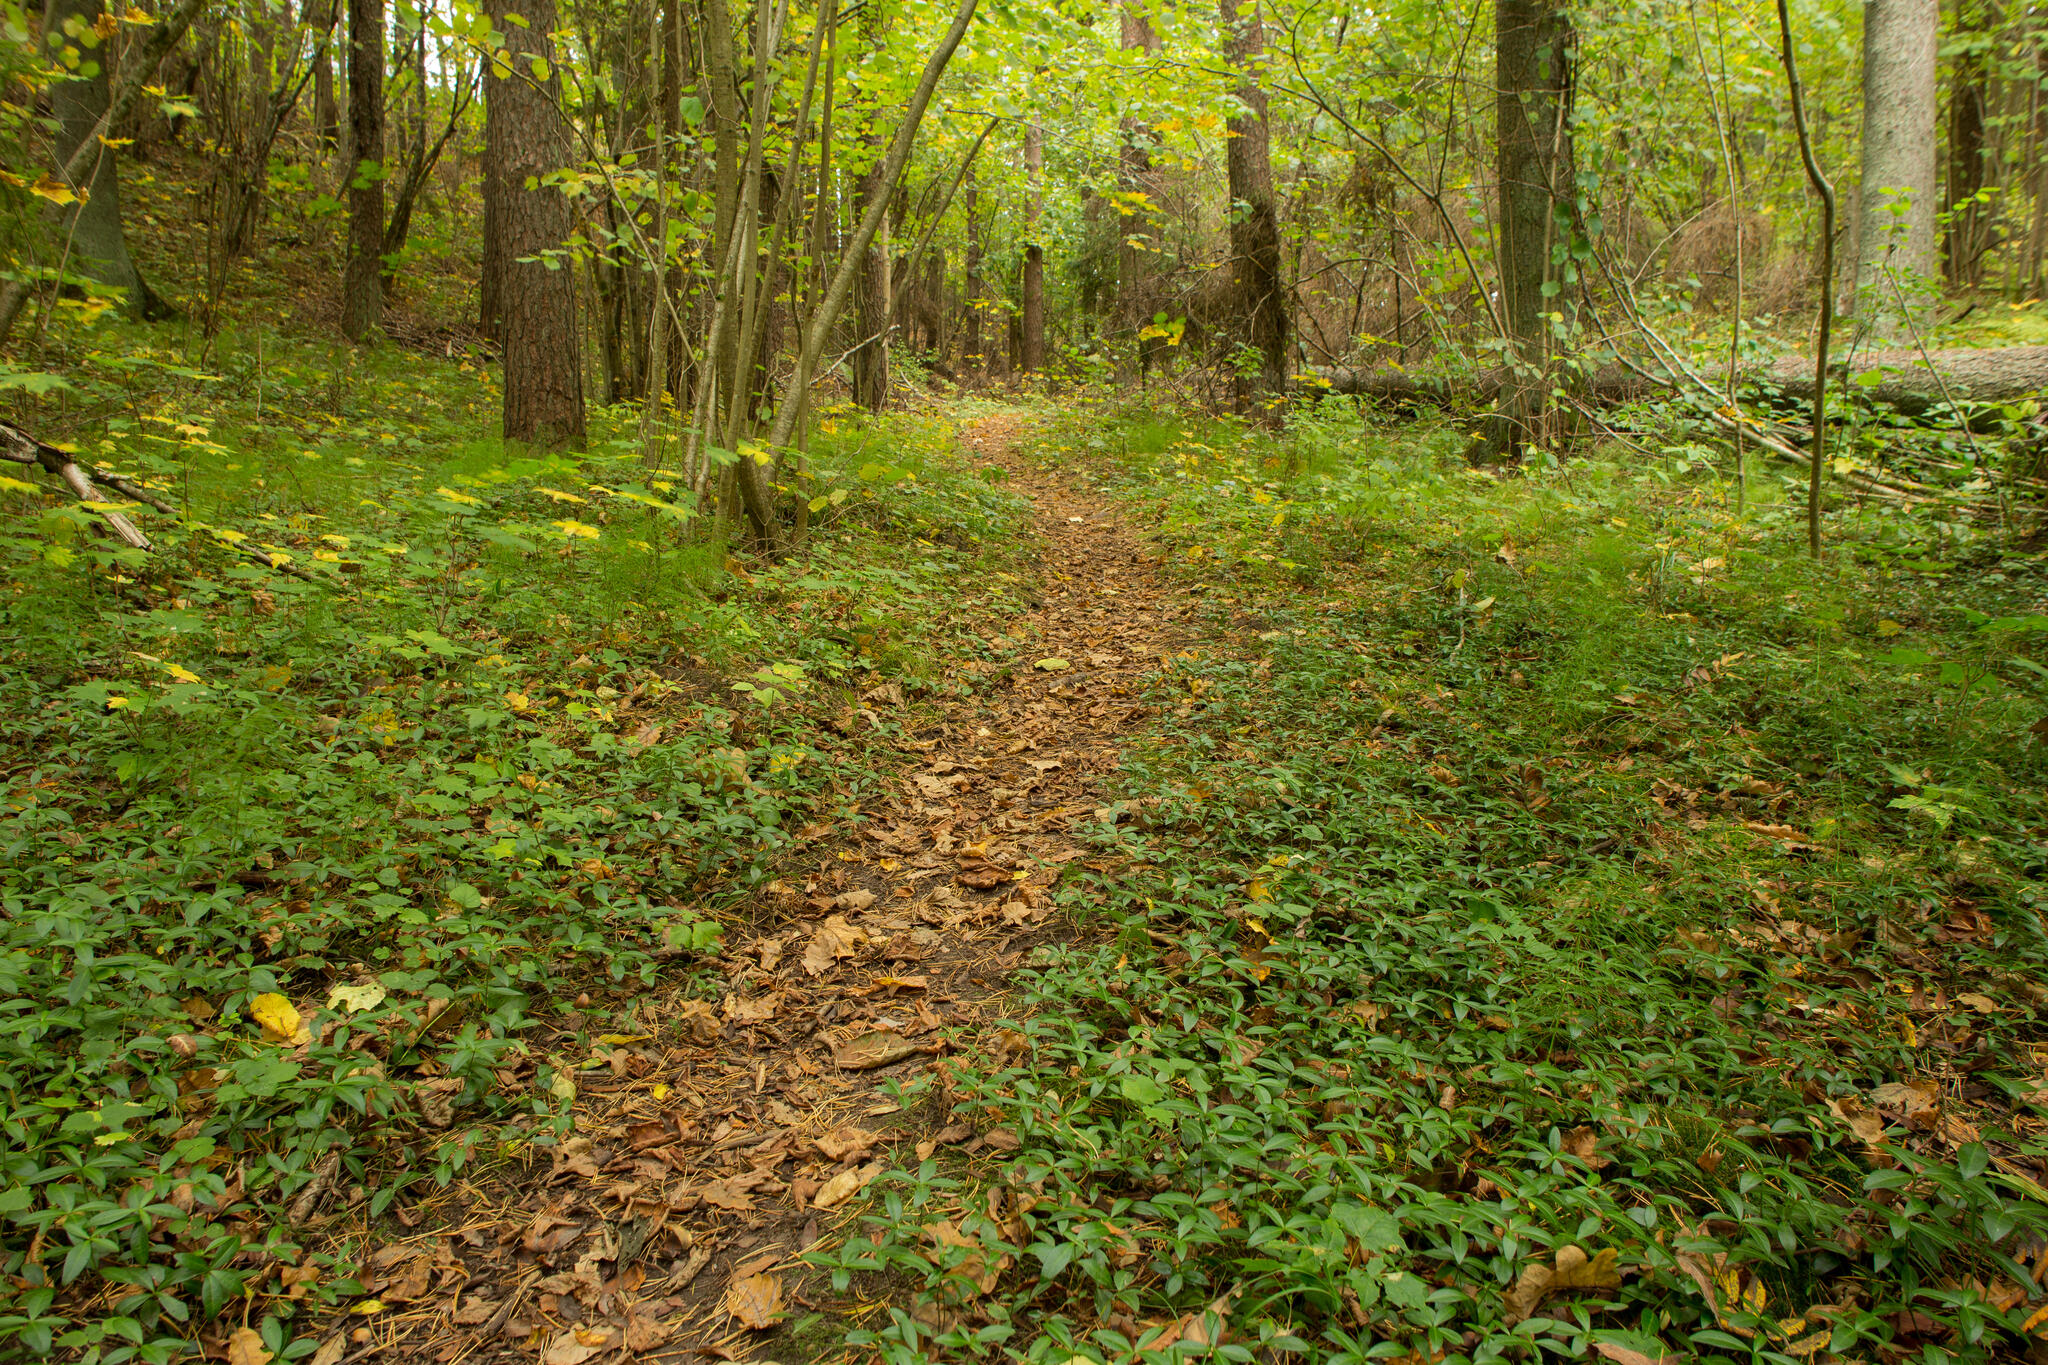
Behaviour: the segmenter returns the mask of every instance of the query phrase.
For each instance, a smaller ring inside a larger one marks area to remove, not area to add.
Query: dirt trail
[[[1139,682],[1179,641],[1188,601],[1163,585],[1143,544],[1108,501],[1027,465],[1015,451],[1023,418],[1006,412],[980,421],[965,437],[976,464],[998,464],[1036,505],[1040,600],[986,658],[950,661],[949,672],[975,678],[972,694],[911,705],[892,687],[873,688],[837,723],[845,727],[903,723],[896,773],[854,821],[804,829],[802,850],[757,905],[751,925],[728,932],[721,1001],[682,1000],[639,1014],[640,1036],[605,1034],[610,1065],[578,1074],[575,1133],[531,1179],[466,1184],[411,1212],[422,1232],[376,1251],[365,1287],[389,1306],[348,1341],[348,1360],[541,1360],[544,1365],[805,1354],[806,1345],[756,1327],[832,1307],[806,1299],[797,1254],[851,1226],[857,1191],[890,1165],[949,1142],[970,1150],[1007,1138],[944,1125],[946,1116],[899,1111],[884,1083],[912,1078],[997,1012],[1007,979],[1034,947],[1072,932],[1054,912],[1050,888],[1066,863],[1088,856],[1069,833],[1106,801],[1100,779],[1117,765],[1119,740],[1145,720]]]

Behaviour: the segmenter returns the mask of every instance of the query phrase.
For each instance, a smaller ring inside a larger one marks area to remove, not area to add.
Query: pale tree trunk
[[[573,228],[572,206],[556,187],[531,182],[563,168],[570,161],[568,132],[560,107],[560,81],[550,41],[555,22],[554,0],[503,0],[493,19],[504,40],[503,55],[508,69],[493,68],[486,86],[486,154],[495,171],[500,240],[498,286],[504,378],[504,437],[542,447],[582,447],[586,442],[581,335],[577,324],[573,269],[560,253]],[[546,63],[544,80],[534,70],[535,59]]]
[[[1158,208],[1136,198],[1150,195],[1154,185],[1149,147],[1154,137],[1142,118],[1132,115],[1121,119],[1118,188],[1123,198],[1119,210],[1123,217],[1118,259],[1117,310],[1119,325],[1132,335],[1141,330],[1153,319],[1155,297],[1152,285],[1159,233]],[[1120,45],[1127,50],[1155,53],[1161,44],[1138,0],[1123,0],[1120,12]],[[1162,342],[1155,338],[1138,340],[1137,352],[1140,374],[1149,370],[1159,357]]]
[[[1023,153],[1027,181],[1026,196],[1026,246],[1022,272],[1020,368],[1027,373],[1038,372],[1044,366],[1044,255],[1040,235],[1043,206],[1043,133],[1041,125],[1035,122],[1025,125]]]
[[[1241,377],[1236,385],[1240,408],[1251,406],[1257,394],[1276,395],[1285,390],[1289,320],[1288,301],[1282,278],[1280,237],[1270,162],[1268,103],[1257,69],[1264,56],[1263,29],[1256,0],[1221,0],[1221,20],[1228,38],[1228,53],[1241,78],[1233,93],[1243,112],[1226,119],[1226,169],[1230,199],[1229,236],[1233,266],[1235,339],[1253,347],[1260,357],[1256,381]]]
[[[1496,0],[1496,171],[1498,183],[1498,272],[1514,382],[1504,386],[1477,453],[1491,459],[1512,458],[1539,436],[1548,403],[1548,314],[1559,306],[1545,296],[1560,185],[1569,186],[1572,178],[1571,117],[1574,33],[1570,17],[1556,0]]]
[[[1858,288],[1873,316],[1897,313],[1895,286],[1911,297],[1911,282],[1935,272],[1938,0],[1864,0],[1863,133],[1859,203]]]
[[[383,89],[384,73],[384,0],[348,0],[351,171],[349,180],[350,235],[343,287],[342,330],[352,341],[364,342],[378,326],[382,307],[381,263],[384,229],[384,193],[382,170],[384,151]]]
[[[125,310],[134,317],[156,316],[159,302],[135,266],[126,247],[121,207],[117,150],[103,147],[91,160],[90,178],[79,177],[88,192],[59,221],[63,235],[57,249],[66,256],[65,273],[90,279],[123,292]],[[44,15],[44,44],[53,61],[68,46],[78,49],[78,71],[91,73],[51,84],[51,111],[57,121],[56,162],[66,166],[91,138],[109,107],[111,50],[94,26],[104,18],[100,0],[50,0]]]

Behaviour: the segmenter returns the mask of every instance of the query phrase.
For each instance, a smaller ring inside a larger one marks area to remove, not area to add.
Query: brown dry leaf
[[[650,1351],[666,1343],[678,1329],[676,1324],[663,1323],[637,1311],[629,1310],[626,1319],[624,1334],[624,1347],[630,1353],[640,1353]]]
[[[998,1254],[992,1258],[980,1242],[962,1232],[953,1220],[944,1220],[926,1226],[925,1233],[936,1246],[964,1248],[967,1253],[959,1265],[948,1272],[945,1283],[947,1298],[956,1304],[991,1291],[1010,1262],[1008,1255]]]
[[[1563,1140],[1563,1150],[1585,1162],[1589,1168],[1596,1171],[1601,1170],[1612,1164],[1611,1160],[1599,1154],[1597,1150],[1598,1134],[1592,1126],[1581,1126],[1566,1134]]]
[[[273,1356],[265,1347],[260,1333],[245,1326],[237,1329],[230,1336],[227,1349],[227,1358],[229,1365],[268,1365]]]
[[[381,1291],[381,1297],[390,1302],[412,1302],[424,1297],[428,1291],[432,1264],[423,1253],[407,1261],[393,1278],[391,1284]]]
[[[725,1311],[747,1328],[754,1330],[765,1330],[774,1326],[780,1319],[783,1290],[780,1278],[772,1273],[762,1272],[735,1279],[728,1287],[724,1300]]]
[[[480,1325],[490,1320],[500,1306],[498,1302],[473,1295],[464,1299],[453,1316],[453,1321],[458,1325],[471,1326]]]
[[[847,1125],[836,1129],[817,1139],[814,1144],[831,1161],[843,1161],[863,1154],[873,1147],[880,1139],[878,1134],[857,1126]]]
[[[896,1030],[876,1029],[860,1035],[834,1048],[833,1056],[836,1066],[846,1070],[870,1070],[896,1062],[917,1052],[917,1046]]]
[[[721,1040],[723,1030],[711,1005],[704,1000],[684,1000],[679,1005],[681,1031],[692,1042],[700,1046],[712,1046]]]
[[[984,1144],[991,1149],[1007,1153],[1021,1150],[1022,1143],[1018,1135],[1008,1128],[998,1127],[989,1130],[981,1136]]]
[[[1957,1003],[1967,1006],[1980,1013],[1995,1014],[2000,1008],[1995,1001],[1984,995],[1975,993],[1967,993],[1955,997]]]
[[[842,916],[833,915],[815,930],[804,952],[803,965],[811,975],[818,976],[832,970],[840,959],[856,956],[868,939],[865,930],[851,924]]]
[[[726,1018],[736,1023],[747,1024],[763,1022],[774,1019],[780,994],[774,993],[749,999],[734,993],[727,996],[723,1003],[723,1012]]]
[[[1829,1110],[1872,1152],[1877,1151],[1882,1143],[1885,1125],[1881,1117],[1867,1109],[1852,1096],[1841,1100],[1830,1099],[1826,1101]]]
[[[1937,1108],[1940,1101],[1940,1092],[1937,1083],[1926,1080],[1882,1084],[1873,1090],[1870,1097],[1872,1104],[1902,1112],[1909,1118],[1916,1118]]]
[[[767,1172],[751,1171],[706,1184],[694,1192],[705,1202],[726,1211],[751,1212],[756,1208],[748,1193],[759,1186],[767,1177]]]
[[[956,878],[959,883],[971,889],[985,891],[993,889],[1009,880],[1009,873],[990,865],[960,872]]]
[[[346,1353],[348,1343],[346,1334],[337,1332],[321,1344],[319,1348],[310,1359],[307,1365],[338,1365]]]
[[[1589,1259],[1582,1249],[1574,1245],[1558,1250],[1553,1265],[1531,1264],[1504,1297],[1507,1320],[1511,1326],[1530,1317],[1545,1297],[1552,1293],[1573,1289],[1603,1289],[1620,1287],[1621,1276],[1617,1264],[1618,1254],[1614,1248],[1604,1249]]]
[[[1619,1365],[1679,1365],[1679,1357],[1660,1353],[1653,1355],[1608,1342],[1595,1341],[1592,1346],[1600,1356]]]
[[[861,1167],[839,1173],[826,1182],[813,1199],[813,1207],[820,1209],[833,1208],[851,1198],[881,1173],[885,1167],[883,1162],[877,1161]]]
[[[856,889],[837,895],[831,903],[834,909],[858,912],[866,909],[875,904],[878,899],[876,893],[863,889]]]
[[[618,1332],[612,1327],[600,1325],[574,1328],[557,1334],[550,1339],[542,1354],[542,1365],[579,1365],[611,1350],[617,1344]]]

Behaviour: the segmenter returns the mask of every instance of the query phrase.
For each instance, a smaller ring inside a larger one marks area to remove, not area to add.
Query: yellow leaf
[[[111,696],[106,699],[106,707],[109,711],[130,707],[130,700],[123,696]]]
[[[564,519],[552,522],[566,537],[596,539],[600,533],[597,528],[573,519]]]
[[[1247,893],[1250,899],[1255,902],[1271,902],[1274,898],[1272,890],[1269,884],[1265,879],[1255,879],[1250,883]]]
[[[534,490],[560,503],[586,504],[588,500],[579,495],[544,486],[536,486]]]
[[[365,1316],[370,1316],[384,1311],[385,1306],[382,1301],[374,1298],[362,1301],[352,1306],[350,1311],[355,1314]]]
[[[445,486],[435,488],[435,492],[451,501],[466,505],[476,506],[480,504],[480,499],[468,494],[451,489]]]
[[[164,666],[175,680],[184,683],[203,684],[203,678],[180,665],[173,663],[169,663]]]
[[[28,187],[32,194],[57,204],[67,206],[81,201],[81,196],[45,172],[37,181]]]
[[[42,491],[36,484],[0,475],[0,490],[35,493]]]
[[[301,1018],[289,1000],[281,994],[265,993],[257,995],[251,1002],[250,1013],[272,1041],[291,1042],[301,1030]]]
[[[769,1273],[760,1273],[734,1280],[728,1288],[724,1302],[725,1310],[744,1326],[754,1330],[765,1330],[780,1320],[783,1290],[779,1278]]]
[[[509,708],[516,712],[523,713],[528,711],[533,707],[530,699],[524,692],[507,691],[503,698]]]

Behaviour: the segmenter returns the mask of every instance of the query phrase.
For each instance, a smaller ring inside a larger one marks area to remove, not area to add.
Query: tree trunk
[[[986,369],[983,353],[983,316],[985,304],[985,285],[982,275],[984,250],[982,225],[979,212],[978,183],[971,177],[967,185],[965,206],[966,238],[964,271],[965,297],[962,364],[981,371]]]
[[[61,219],[66,274],[88,278],[122,292],[125,311],[135,317],[154,317],[161,311],[158,300],[136,268],[126,247],[121,206],[117,149],[105,147],[92,159],[91,174],[78,180],[88,187],[82,202],[71,206]],[[109,108],[111,51],[94,26],[103,19],[100,0],[50,0],[44,15],[44,49],[54,62],[67,46],[78,49],[77,77],[51,85],[51,111],[58,124],[55,147],[57,164],[65,167],[92,135]]]
[[[1914,279],[1931,275],[1935,268],[1938,0],[1864,0],[1863,133],[1859,203],[1858,288],[1873,316],[1898,315],[1899,302],[1894,285],[1912,301]]]
[[[885,209],[874,238],[863,255],[854,300],[855,349],[850,354],[853,402],[871,411],[879,411],[887,402],[889,383],[889,338],[892,294],[889,215]],[[861,178],[855,204],[856,216],[865,216],[876,196],[889,197],[894,187],[883,179],[884,165],[878,160]]]
[[[342,330],[353,341],[364,342],[379,325],[382,305],[381,262],[384,229],[383,128],[384,30],[383,0],[348,0],[350,46],[348,75],[352,161],[350,176],[350,237],[343,285]]]
[[[314,127],[321,156],[331,153],[338,146],[340,122],[331,48],[338,12],[337,0],[316,0],[307,17],[315,46],[314,59]]]
[[[1230,203],[1228,216],[1234,290],[1232,317],[1236,340],[1257,350],[1259,361],[1256,379],[1240,371],[1235,387],[1240,411],[1250,407],[1259,395],[1279,395],[1285,391],[1289,321],[1288,300],[1282,280],[1280,235],[1270,162],[1270,135],[1267,98],[1257,72],[1264,55],[1264,40],[1257,0],[1221,0],[1221,20],[1228,38],[1229,57],[1241,76],[1233,94],[1244,112],[1226,119],[1226,165]]]
[[[486,155],[496,174],[499,245],[497,297],[501,311],[505,439],[541,446],[581,448],[586,442],[581,336],[576,317],[574,273],[561,251],[573,228],[572,205],[557,188],[535,182],[570,163],[568,132],[560,108],[560,78],[553,59],[554,0],[499,0],[493,19],[503,37],[504,75],[494,64],[486,84]],[[545,79],[533,64],[545,61]]]
[[[1539,437],[1548,402],[1548,313],[1554,306],[1546,296],[1559,184],[1570,184],[1573,26],[1558,0],[1496,0],[1496,172],[1498,183],[1498,272],[1513,383],[1501,387],[1497,409],[1476,452],[1489,460],[1510,459]]]
[[[1988,0],[1957,0],[1954,38],[1957,46],[1950,86],[1946,203],[1949,217],[1945,236],[1944,271],[1952,286],[1974,286],[1982,282],[1982,261],[1986,248],[1987,207],[1976,199],[1991,178],[1987,134],[1989,91],[1986,58],[1992,20]]]
[[[1154,186],[1149,146],[1154,137],[1143,119],[1128,115],[1121,120],[1118,185],[1123,222],[1118,257],[1117,311],[1119,325],[1129,334],[1136,334],[1151,322],[1156,300],[1152,284],[1159,232],[1158,208],[1148,199]],[[1125,49],[1155,53],[1161,44],[1138,0],[1123,0],[1120,11],[1120,45]],[[1162,342],[1156,337],[1137,340],[1138,365],[1141,376],[1158,360]]]
[[[1043,207],[1043,131],[1040,124],[1033,122],[1025,125],[1023,155],[1027,181],[1025,248],[1021,287],[1021,369],[1029,374],[1041,370],[1044,364],[1044,312],[1043,247],[1039,238]]]

